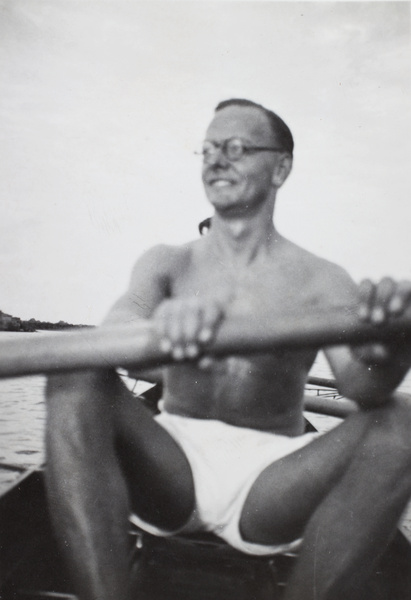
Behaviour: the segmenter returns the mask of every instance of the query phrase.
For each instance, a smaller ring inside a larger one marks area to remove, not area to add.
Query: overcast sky
[[[22,317],[98,324],[114,300],[125,290],[133,263],[144,250],[158,242],[181,243],[197,236],[197,223],[211,213],[201,187],[199,158],[192,154],[202,139],[216,103],[228,97],[248,97],[277,111],[290,124],[296,143],[294,170],[278,197],[275,219],[280,232],[308,249],[344,266],[357,279],[386,275],[411,278],[410,133],[410,6],[408,2],[368,2],[364,3],[191,1],[141,2],[70,0],[0,0],[0,309]]]

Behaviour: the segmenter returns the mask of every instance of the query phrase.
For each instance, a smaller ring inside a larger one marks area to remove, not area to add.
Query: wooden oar
[[[78,369],[115,367],[119,366],[141,368],[172,362],[170,355],[160,349],[158,337],[150,320],[133,324],[92,329],[82,329],[51,335],[34,334],[20,338],[17,332],[13,339],[0,340],[0,377],[7,377]],[[240,354],[271,351],[278,348],[293,349],[350,343],[357,344],[372,341],[387,341],[394,340],[398,343],[411,342],[411,319],[399,318],[392,322],[377,327],[359,321],[357,317],[345,309],[337,309],[332,311],[307,314],[262,315],[227,318],[221,326],[215,340],[205,348],[207,353],[215,355]]]

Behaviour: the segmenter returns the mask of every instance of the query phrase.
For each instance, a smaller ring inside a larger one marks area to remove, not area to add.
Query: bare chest
[[[183,271],[179,272],[172,282],[170,294],[174,297],[197,297],[206,299],[211,297],[219,298],[226,303],[230,313],[238,313],[243,314],[260,312],[293,312],[317,306],[323,302],[323,297],[321,286],[307,273],[297,268],[288,268],[283,265],[252,265],[247,268],[236,269],[229,265],[216,261],[210,264],[192,265]]]

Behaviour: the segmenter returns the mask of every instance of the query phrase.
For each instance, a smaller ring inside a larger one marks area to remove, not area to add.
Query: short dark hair
[[[270,124],[272,132],[275,136],[277,141],[284,150],[292,156],[294,148],[294,140],[290,129],[288,126],[277,114],[261,105],[250,100],[237,98],[222,101],[215,107],[215,113],[229,106],[252,107],[259,109],[265,114]]]

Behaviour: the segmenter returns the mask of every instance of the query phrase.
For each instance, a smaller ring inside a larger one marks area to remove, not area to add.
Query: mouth
[[[214,178],[216,179],[211,179],[207,182],[209,186],[217,188],[222,188],[234,185],[235,183],[234,181],[226,179],[220,178]]]

